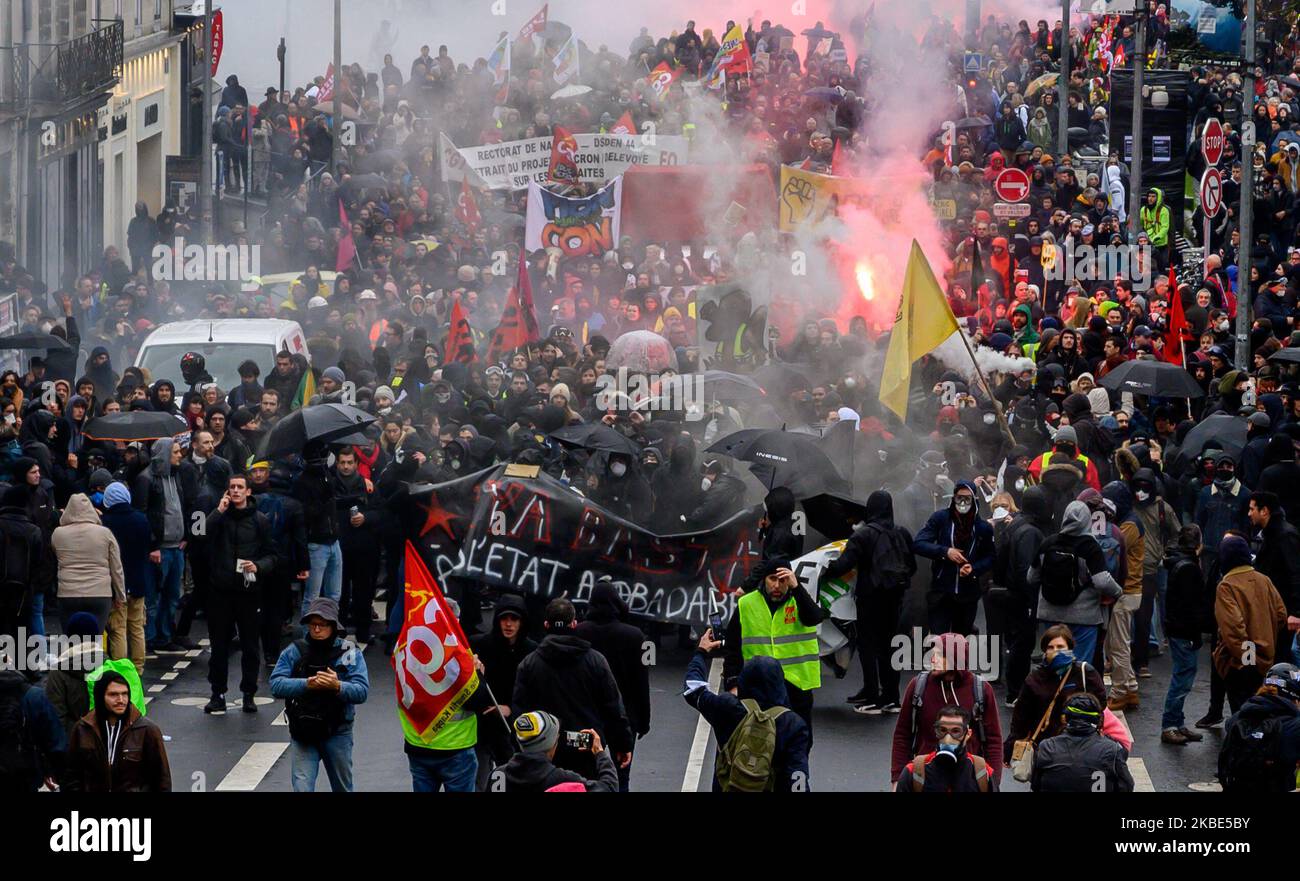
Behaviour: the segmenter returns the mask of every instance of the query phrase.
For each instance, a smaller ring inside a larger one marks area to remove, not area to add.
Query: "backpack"
[[[901,530],[873,524],[864,527],[878,534],[873,544],[871,559],[866,573],[870,587],[875,590],[900,595],[909,587],[915,567],[912,557],[912,552]]]
[[[1053,542],[1044,550],[1040,568],[1040,593],[1043,599],[1056,606],[1070,606],[1085,589],[1080,573],[1081,561],[1078,555],[1057,542]]]
[[[23,701],[30,684],[25,681],[16,678],[0,686],[0,780],[9,783],[26,783],[36,768],[27,729]]]
[[[286,715],[292,739],[305,744],[318,744],[334,735],[345,720],[345,703],[339,696],[310,690],[301,696],[288,698],[286,702]],[[308,643],[301,639],[294,642],[299,652],[299,658],[290,674],[294,678],[308,678],[324,668],[306,663]],[[349,649],[345,642],[336,647],[327,666],[337,668],[340,660]]]
[[[1107,570],[1117,582],[1120,581],[1123,559],[1121,543],[1112,535],[1108,534],[1103,536],[1094,536],[1100,545]]]
[[[1296,788],[1296,767],[1286,767],[1280,760],[1282,719],[1275,717],[1260,722],[1237,715],[1225,734],[1220,754],[1218,776],[1225,792],[1288,792]]]
[[[973,687],[974,701],[971,711],[973,726],[982,748],[986,748],[988,742],[985,733],[984,719],[986,699],[985,690],[985,682],[981,676],[973,673]],[[921,671],[916,677],[912,693],[911,738],[911,749],[914,754],[918,746],[918,728],[925,691],[930,671]]]
[[[990,792],[990,777],[986,760],[979,756],[967,754],[967,757],[972,763],[979,792]],[[925,771],[928,757],[924,755],[919,755],[914,758],[911,767],[912,792],[919,792],[924,791],[925,777]]]
[[[768,792],[774,789],[773,759],[776,747],[776,719],[789,710],[785,707],[775,706],[763,711],[754,699],[743,699],[746,714],[718,754],[716,776],[722,792]]]

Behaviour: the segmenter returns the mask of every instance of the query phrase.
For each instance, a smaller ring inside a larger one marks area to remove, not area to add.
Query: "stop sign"
[[[995,182],[995,192],[999,200],[1006,202],[1020,202],[1027,198],[1030,188],[1030,180],[1028,175],[1022,170],[1015,168],[1007,168],[1000,173]]]
[[[1217,165],[1223,157],[1225,138],[1223,127],[1217,119],[1211,118],[1204,127],[1202,138],[1202,150],[1206,163],[1211,166]]]

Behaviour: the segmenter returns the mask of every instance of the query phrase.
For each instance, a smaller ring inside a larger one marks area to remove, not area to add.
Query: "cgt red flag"
[[[624,113],[615,125],[609,131],[610,134],[621,134],[626,135],[635,134],[637,130],[635,123],[629,111]]]
[[[444,726],[464,705],[478,688],[479,682],[469,642],[437,583],[412,544],[408,541],[405,552],[405,580],[403,625],[393,653],[399,720],[408,739],[425,740]]]
[[[488,360],[493,363],[501,362],[511,352],[540,340],[541,336],[534,305],[531,282],[525,253],[521,253],[516,285],[512,288],[500,323],[494,332],[488,351]]]
[[[468,364],[478,360],[473,334],[461,302],[458,298],[453,304],[447,338],[444,349],[446,361]]]
[[[579,180],[579,171],[576,160],[577,148],[577,141],[570,132],[562,127],[556,126],[553,130],[553,146],[548,175],[548,180],[559,183],[570,185],[577,184]]]
[[[457,200],[455,216],[467,229],[471,237],[476,234],[481,224],[481,216],[474,195],[467,178],[463,178],[461,190]]]
[[[341,199],[339,203],[339,212],[342,235],[339,242],[336,258],[335,272],[347,272],[357,258],[358,252],[351,233],[351,224]]]
[[[649,85],[660,99],[664,97],[674,82],[682,75],[684,68],[673,69],[665,60],[659,64],[651,73],[649,79]]]
[[[1165,343],[1161,356],[1165,361],[1185,366],[1185,354],[1183,344],[1190,326],[1186,319],[1174,269],[1171,266],[1169,282],[1170,295],[1169,326],[1165,336]]]

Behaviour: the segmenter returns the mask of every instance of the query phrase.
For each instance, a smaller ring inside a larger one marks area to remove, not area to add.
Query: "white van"
[[[151,333],[139,351],[135,365],[146,370],[153,380],[168,379],[183,393],[188,387],[181,374],[180,361],[187,352],[197,352],[205,358],[207,371],[221,389],[228,392],[241,383],[237,367],[246,360],[253,360],[261,369],[261,377],[266,378],[274,367],[276,353],[285,350],[311,358],[301,326],[295,321],[275,319],[225,319],[221,320],[189,320],[162,325]]]

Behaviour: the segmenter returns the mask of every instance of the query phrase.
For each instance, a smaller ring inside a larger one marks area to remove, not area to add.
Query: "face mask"
[[[985,425],[992,425],[996,423],[996,418],[995,414],[989,413],[983,416],[983,421]]]
[[[1023,492],[1025,488],[1026,484],[1025,480],[1022,478],[1018,478],[1015,482],[1015,488],[1017,492]]]
[[[954,507],[958,513],[964,515],[970,513],[973,507],[973,499],[965,498],[958,498],[954,500]]]
[[[1146,502],[1150,498],[1150,494],[1148,492],[1139,490],[1140,491],[1136,491],[1135,496],[1138,502]]]
[[[851,389],[856,387],[856,380],[852,378],[846,378],[844,382],[844,387]]]
[[[1054,672],[1059,674],[1064,671],[1069,669],[1074,662],[1075,658],[1073,651],[1068,649],[1059,651],[1055,654],[1049,663],[1049,668]]]
[[[616,477],[621,477],[625,475],[627,471],[627,465],[622,462],[615,462],[610,464],[610,473]]]
[[[999,507],[993,510],[993,520],[1001,520],[1006,518],[1010,511],[1004,507]]]
[[[710,478],[704,477],[701,482],[701,491],[708,491],[714,483]]]
[[[101,492],[96,492],[89,495],[93,505],[97,507],[102,505],[104,494]]]
[[[451,397],[449,393],[440,393],[435,395],[435,399],[436,399],[438,403],[443,404],[449,402]]]
[[[1229,322],[1225,320],[1216,323],[1216,329],[1220,332],[1225,332],[1229,330]]]
[[[461,460],[454,458],[449,461],[449,464],[453,471],[459,471],[461,467]]]
[[[1235,481],[1235,475],[1220,476],[1216,475],[1214,482],[1216,486],[1222,489],[1229,489]]]

